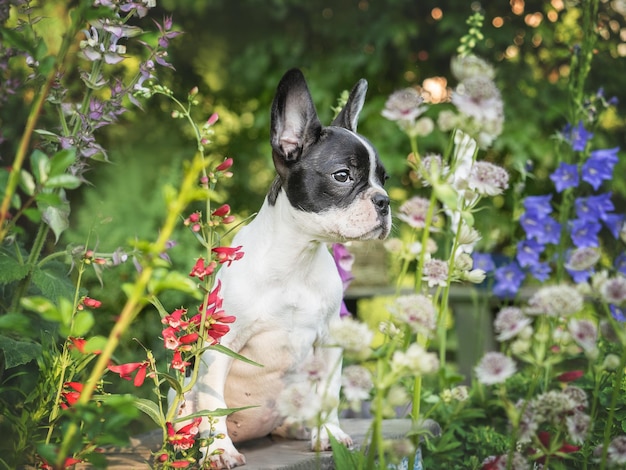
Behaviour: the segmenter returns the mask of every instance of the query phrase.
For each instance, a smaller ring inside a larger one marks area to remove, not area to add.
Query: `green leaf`
[[[32,278],[33,284],[40,290],[42,295],[56,303],[61,297],[70,298],[74,297],[75,288],[64,270],[66,268],[61,264],[51,263],[47,263],[44,269],[39,267],[35,267]],[[58,265],[60,269],[55,269]]]
[[[36,184],[32,174],[24,170],[20,170],[20,188],[29,196],[33,196],[35,192],[36,188]]]
[[[12,331],[17,332],[24,332],[30,329],[32,330],[32,325],[31,321],[28,317],[23,314],[12,312],[14,313],[8,313],[0,316],[0,330]]]
[[[20,50],[28,52],[30,55],[34,55],[34,45],[26,40],[25,39],[24,35],[17,31],[17,29],[6,28],[2,27],[0,30],[6,46],[12,46]]]
[[[255,405],[256,406],[249,406],[237,408],[219,408],[212,411],[208,410],[202,410],[173,420],[174,423],[182,422],[198,417],[204,417],[208,416],[213,417],[218,417],[227,416],[233,413],[244,410],[259,407]]]
[[[49,205],[53,206],[60,205],[63,201],[59,194],[51,192],[42,192],[37,194],[35,198],[40,208],[44,208]]]
[[[70,334],[73,336],[79,337],[83,336],[90,331],[93,326],[95,322],[93,315],[90,311],[85,310],[77,312],[74,318]]]
[[[76,158],[76,150],[73,148],[69,148],[58,151],[51,159],[50,162],[50,176],[52,177],[64,174],[67,169],[75,162]]]
[[[50,168],[50,162],[48,156],[39,149],[35,149],[31,155],[30,159],[33,173],[38,184],[42,184],[48,179]]]
[[[22,298],[20,304],[26,309],[38,313],[46,320],[63,323],[63,319],[61,313],[55,304],[45,297],[39,296]]]
[[[264,367],[263,365],[249,359],[239,354],[220,344],[215,344],[202,349],[202,352],[209,349],[215,350],[227,355],[236,359],[252,365],[260,367]]]
[[[44,186],[47,188],[57,188],[76,189],[82,184],[82,180],[76,176],[69,174],[61,174],[54,176],[50,176],[50,178],[46,181]]]
[[[5,368],[7,369],[27,363],[37,358],[41,355],[42,349],[40,344],[30,342],[18,341],[8,337],[0,335],[0,348],[4,354],[4,358]]]
[[[30,268],[28,265],[22,264],[16,259],[10,256],[4,251],[0,251],[0,284],[6,284],[23,279],[28,275]]]
[[[158,375],[166,380],[172,389],[173,388],[177,395],[181,395],[182,393],[182,389],[181,385],[177,379],[169,374],[165,373],[159,373]]]
[[[331,445],[333,461],[334,461],[334,468],[343,469],[351,469],[349,468],[357,469],[365,467],[365,456],[360,452],[348,448],[342,444],[329,432],[329,437]]]
[[[134,402],[138,410],[144,413],[154,421],[158,426],[163,427],[165,426],[164,420],[157,404],[152,401],[146,399],[140,398],[136,398]]]
[[[106,345],[108,341],[108,338],[101,336],[95,336],[88,339],[84,345],[84,349],[85,353],[95,353],[103,350]]]
[[[68,202],[63,202],[59,205],[53,206],[46,206],[42,212],[42,218],[51,229],[55,235],[55,242],[58,242],[60,236],[69,226],[69,221],[70,207]]]

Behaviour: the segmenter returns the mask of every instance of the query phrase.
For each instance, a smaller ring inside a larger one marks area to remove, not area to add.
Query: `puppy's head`
[[[321,125],[303,74],[294,68],[284,75],[278,86],[271,113],[271,140],[274,164],[278,174],[268,198],[272,206],[283,191],[292,209],[295,222],[317,239],[324,241],[336,241],[362,239],[383,239],[388,235],[391,224],[389,198],[383,187],[386,176],[385,170],[373,145],[362,136],[356,133],[358,117],[363,105],[368,83],[362,79],[353,88],[345,106],[329,127]]]

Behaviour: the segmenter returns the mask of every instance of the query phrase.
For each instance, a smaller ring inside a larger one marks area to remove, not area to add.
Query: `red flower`
[[[205,261],[202,257],[197,260],[189,275],[192,277],[197,277],[201,282],[205,276],[211,275],[214,271],[216,266],[216,262],[212,262],[205,266]]]
[[[64,462],[62,468],[66,469],[67,468],[71,467],[79,463],[83,462],[83,460],[74,458],[72,457],[67,457]],[[44,470],[54,470],[55,467],[51,465],[46,461],[43,458],[40,463],[38,468]]]
[[[230,168],[233,164],[233,158],[226,158],[221,164],[217,166],[215,170],[218,171],[224,171]]]
[[[190,319],[191,323],[194,323],[199,329],[203,310],[206,310],[205,323],[205,331],[213,340],[213,344],[218,343],[220,338],[226,334],[231,329],[224,323],[232,323],[237,319],[233,316],[229,316],[221,309],[222,305],[222,299],[219,293],[222,284],[218,281],[217,285],[209,295],[206,304],[202,304],[199,308],[199,313]]]
[[[576,452],[580,450],[582,446],[577,446],[570,444],[566,442],[563,442],[562,446],[555,452],[552,455],[558,456],[560,454],[566,454]],[[539,440],[545,449],[550,449],[550,433],[545,431],[541,431],[536,434]],[[536,460],[539,463],[544,463],[546,455]]]
[[[232,263],[232,262],[240,259],[243,257],[244,253],[240,251],[243,246],[239,246],[235,247],[218,247],[211,249],[216,255],[217,261],[222,264],[226,263],[229,267]]]
[[[173,358],[171,362],[172,368],[173,368],[181,372],[184,372],[187,366],[188,366],[192,363],[184,361],[183,361],[181,353],[178,349],[174,354]]]
[[[82,301],[83,305],[89,308],[99,308],[102,304],[102,302],[98,300],[88,297],[84,297]]]
[[[189,450],[194,444],[196,435],[200,432],[198,427],[202,419],[201,417],[195,418],[188,424],[176,431],[173,426],[172,423],[168,422],[166,424],[168,436],[167,440],[173,447],[175,451]]]
[[[187,310],[181,308],[174,311],[169,315],[168,315],[161,320],[163,324],[166,324],[175,329],[180,328],[186,328],[189,324],[189,322],[182,320],[183,315],[186,315]]]
[[[225,204],[220,207],[214,211],[212,213],[213,216],[219,217],[223,217],[227,215],[230,211],[231,207],[227,204]]]
[[[120,377],[126,380],[131,380],[133,372],[137,371],[133,383],[137,388],[143,384],[147,374],[148,360],[143,362],[139,362],[116,365],[109,365],[108,368],[111,371],[120,375]]]
[[[60,404],[61,408],[66,409],[75,404],[79,399],[81,393],[83,389],[83,384],[76,382],[65,382],[64,385],[64,391],[62,391],[61,396],[62,400]]]
[[[574,371],[570,371],[563,373],[556,377],[560,382],[569,382],[574,381],[580,378],[584,375],[584,371],[582,370],[572,370]]]
[[[180,346],[180,342],[178,338],[176,333],[178,332],[173,327],[168,327],[162,330],[162,334],[164,341],[164,348],[171,350],[176,350]]]

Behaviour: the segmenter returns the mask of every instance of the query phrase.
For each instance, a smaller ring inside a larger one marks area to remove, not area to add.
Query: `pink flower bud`
[[[228,204],[224,204],[213,212],[212,215],[216,217],[223,217],[227,215],[230,211],[230,207]]]
[[[219,117],[217,113],[213,113],[207,121],[207,125],[210,126],[214,124],[218,121]]]
[[[224,171],[230,168],[233,164],[233,158],[228,157],[226,160],[216,167],[216,171]]]

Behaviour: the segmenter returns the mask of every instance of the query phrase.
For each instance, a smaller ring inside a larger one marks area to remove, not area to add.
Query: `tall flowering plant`
[[[223,311],[219,284],[215,284],[215,274],[221,265],[234,262],[244,256],[241,247],[222,246],[228,228],[235,220],[217,183],[231,176],[232,160],[207,156],[218,115],[214,115],[197,125],[191,110],[199,102],[198,89],[191,90],[185,100],[179,101],[167,87],[157,82],[158,68],[169,67],[166,48],[179,34],[170,17],[154,22],[155,30],[148,34],[133,24],[156,5],[151,1],[80,0],[69,7],[59,4],[64,32],[59,50],[47,50],[52,46],[39,34],[46,29],[47,5],[37,6],[27,1],[0,2],[1,31],[3,36],[0,99],[12,107],[32,97],[28,116],[19,139],[16,129],[3,122],[2,157],[10,157],[12,167],[0,169],[0,251],[2,384],[0,388],[1,428],[8,441],[2,443],[2,459],[7,467],[33,465],[42,468],[68,468],[84,460],[104,467],[103,444],[126,444],[125,426],[143,410],[163,431],[163,446],[155,460],[155,467],[184,469],[198,460],[198,423],[230,410],[202,410],[189,418],[189,423],[177,423],[175,413],[184,392],[194,385],[196,370],[191,367],[207,347],[240,357],[218,344],[235,318]],[[70,203],[68,193],[85,184],[92,160],[108,160],[107,150],[98,142],[98,129],[115,124],[130,106],[141,107],[142,100],[161,94],[173,102],[172,118],[185,120],[192,128],[196,142],[196,156],[187,163],[180,186],[165,188],[165,215],[155,241],[137,240],[131,249],[118,249],[108,254],[97,250],[91,234],[84,245],[58,250],[50,247],[69,227]],[[102,271],[133,259],[137,272],[136,279],[124,286],[127,298],[108,337],[93,334],[98,319],[94,312],[107,306],[107,299],[92,299],[84,286],[84,274],[91,268],[102,283]],[[156,355],[144,345],[139,360],[120,364],[113,354],[141,310],[152,304],[160,314],[161,335],[167,363],[157,363]],[[175,227],[183,225],[201,244],[205,253],[189,266],[188,279],[169,271],[169,251]],[[154,400],[109,393],[108,388],[116,375],[138,387],[152,382]],[[197,311],[162,305],[159,295],[172,288],[200,298]],[[126,45],[133,40],[139,47],[133,61],[135,73],[122,73],[128,56]],[[38,227],[34,238],[23,227],[30,223]],[[172,400],[168,402],[162,390],[172,388]]]
[[[367,366],[355,375],[350,365],[344,378],[345,396],[354,407],[356,399],[367,394],[352,389],[359,385],[370,392],[374,417],[368,454],[357,465],[363,468],[385,467],[389,461],[407,460],[409,468],[420,468],[421,453],[414,452],[420,441],[424,468],[532,469],[537,468],[622,468],[626,462],[623,421],[626,361],[624,327],[626,297],[624,265],[625,221],[608,186],[619,158],[619,149],[596,147],[594,138],[602,111],[616,103],[599,91],[590,95],[583,89],[593,56],[598,1],[579,6],[582,20],[582,43],[574,48],[570,86],[570,123],[556,135],[558,162],[550,177],[554,190],[551,194],[522,196],[517,217],[521,235],[511,260],[496,267],[491,255],[472,251],[481,238],[474,224],[481,199],[502,194],[508,187],[508,171],[477,158],[480,150],[489,146],[503,128],[502,100],[494,81],[494,69],[472,53],[470,45],[480,38],[478,17],[470,18],[470,30],[451,66],[458,83],[449,98],[454,108],[440,111],[436,126],[453,132],[449,148],[442,155],[420,155],[417,141],[435,128],[419,89],[405,89],[391,95],[383,115],[397,122],[412,144],[408,161],[413,177],[424,188],[399,207],[398,218],[406,224],[404,239],[390,239],[386,246],[402,261],[399,280],[411,279],[412,294],[398,296],[388,310],[388,320],[382,323],[380,345],[361,347],[355,361]],[[503,299],[492,324],[499,350],[485,353],[465,382],[446,361],[447,328],[451,320],[448,297],[452,281],[481,282],[488,278],[496,298]],[[407,409],[414,423],[405,441],[385,442],[381,432],[381,420]],[[354,330],[337,341],[350,350],[350,337],[367,338],[364,325],[351,319],[346,325]],[[439,348],[438,357],[428,351],[431,345]]]

